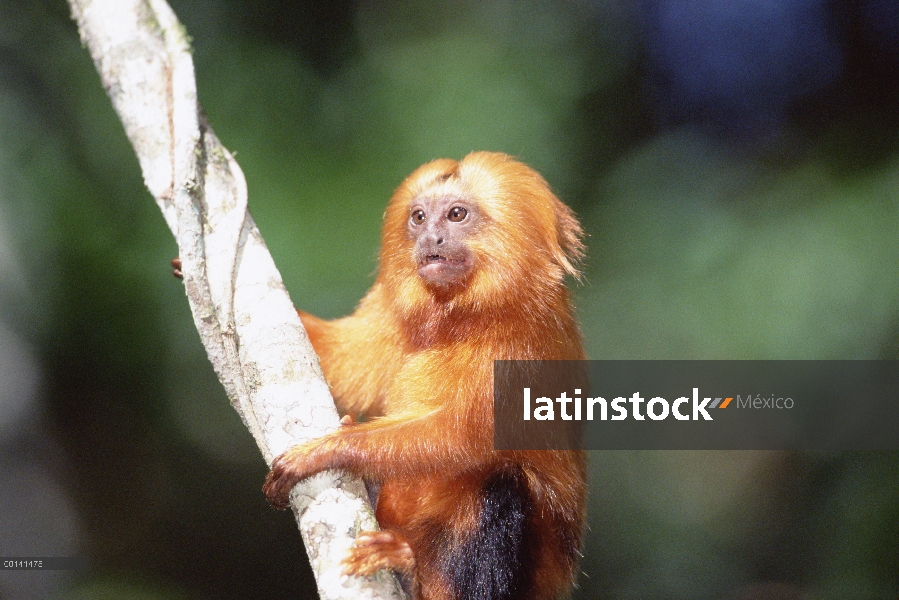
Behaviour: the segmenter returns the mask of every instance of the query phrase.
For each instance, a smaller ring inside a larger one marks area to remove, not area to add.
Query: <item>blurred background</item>
[[[465,1],[172,0],[193,41],[200,98],[218,135],[238,159],[248,178],[251,208],[297,305],[327,318],[348,314],[373,280],[382,210],[394,187],[421,162],[481,149],[509,152],[537,168],[580,217],[589,235],[585,283],[573,286],[590,357],[598,359],[899,359],[899,4],[893,0],[579,0]],[[259,492],[266,466],[214,377],[194,329],[182,287],[169,273],[176,246],[142,181],[138,165],[62,0],[0,0],[0,556],[89,556],[92,569],[80,572],[0,572],[0,599],[85,598],[163,599],[314,598],[314,586],[292,515],[270,509]],[[591,455],[589,528],[576,599],[894,599],[899,595],[899,453],[597,452]]]

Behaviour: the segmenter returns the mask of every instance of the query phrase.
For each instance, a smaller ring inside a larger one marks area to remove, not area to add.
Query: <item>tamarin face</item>
[[[438,286],[456,286],[466,284],[477,259],[466,243],[466,239],[478,227],[480,214],[476,204],[454,194],[446,195],[421,195],[411,201],[408,233],[415,245],[418,268],[418,273],[427,284]]]

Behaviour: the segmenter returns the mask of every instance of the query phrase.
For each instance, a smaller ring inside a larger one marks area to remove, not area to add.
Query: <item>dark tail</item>
[[[452,574],[452,584],[456,597],[474,600],[516,600],[529,597],[532,586],[534,540],[529,524],[532,507],[522,471],[516,469],[497,473],[487,480],[483,491],[477,528],[474,535],[447,557],[446,572]]]

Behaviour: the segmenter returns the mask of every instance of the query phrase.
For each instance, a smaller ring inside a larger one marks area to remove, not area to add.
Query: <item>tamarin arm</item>
[[[385,339],[384,328],[370,324],[368,319],[361,319],[355,316],[334,320],[325,320],[298,310],[299,315],[306,329],[313,347],[320,360],[325,379],[329,382],[334,400],[341,415],[349,414],[355,418],[376,416],[384,413],[384,400],[388,386],[401,362],[395,341]]]
[[[326,361],[322,355],[327,347],[324,341],[329,322],[298,309],[297,312],[303,324],[312,345],[322,362]]]
[[[378,418],[372,421],[343,428],[326,436],[292,448],[275,460],[263,490],[275,506],[287,505],[289,490],[299,481],[322,470],[339,469],[374,480],[393,478],[408,478],[437,472],[449,476],[476,468],[481,464],[491,460],[492,440],[488,426],[460,420],[460,415],[446,409],[441,408],[428,412],[407,413]]]

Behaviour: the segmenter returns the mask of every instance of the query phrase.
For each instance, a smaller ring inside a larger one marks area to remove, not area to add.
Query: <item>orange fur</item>
[[[583,254],[580,226],[571,211],[553,195],[538,173],[503,154],[481,152],[468,155],[461,162],[439,159],[417,169],[396,190],[385,212],[379,270],[376,281],[353,315],[330,322],[300,312],[341,414],[366,417],[326,436],[290,450],[275,461],[264,490],[276,505],[285,505],[288,492],[298,480],[328,468],[344,469],[381,485],[377,508],[378,523],[391,535],[366,539],[345,562],[349,573],[364,573],[386,565],[405,575],[416,598],[435,600],[456,598],[451,563],[444,554],[462,547],[480,525],[485,481],[500,471],[519,473],[526,486],[532,576],[527,588],[510,597],[549,599],[564,596],[572,584],[582,532],[585,496],[585,457],[581,451],[493,451],[493,361],[499,359],[585,359],[564,280],[566,273],[579,276],[575,266]],[[470,272],[460,284],[433,285],[420,276],[414,240],[409,231],[410,205],[420,198],[462,198],[478,211],[476,226],[463,237],[474,259]]]

